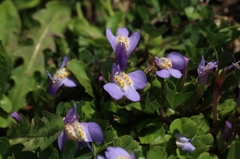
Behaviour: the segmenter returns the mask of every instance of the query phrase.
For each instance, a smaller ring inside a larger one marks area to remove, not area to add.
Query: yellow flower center
[[[62,68],[58,70],[57,71],[54,75],[53,80],[53,84],[55,84],[59,81],[57,80],[60,80],[70,75],[70,73],[68,69],[66,68]]]
[[[129,41],[128,37],[119,36],[117,37],[118,39],[118,43],[122,43],[120,42],[124,43],[126,49],[126,53],[128,53]]]
[[[76,141],[86,141],[86,137],[84,133],[83,129],[81,125],[78,121],[73,122],[75,123],[70,124],[66,124],[65,126],[65,130],[68,136],[72,139]]]
[[[116,84],[124,91],[125,91],[127,87],[132,87],[132,82],[131,80],[126,73],[122,72],[119,74],[115,74],[113,79]]]
[[[172,63],[169,59],[165,58],[160,58],[158,64],[159,67],[163,69],[168,69],[172,68]]]

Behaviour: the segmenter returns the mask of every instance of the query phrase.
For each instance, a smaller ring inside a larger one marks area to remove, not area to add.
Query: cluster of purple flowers
[[[113,98],[117,100],[122,98],[124,94],[129,100],[134,101],[138,101],[140,100],[140,96],[138,92],[135,90],[142,89],[146,86],[147,80],[146,76],[143,71],[139,70],[136,71],[131,73],[126,74],[124,71],[126,68],[129,56],[138,43],[140,38],[140,34],[139,32],[135,32],[131,37],[128,37],[129,33],[127,29],[125,28],[118,28],[118,36],[114,36],[109,28],[108,30],[107,28],[106,33],[107,37],[116,55],[116,61],[112,66],[112,71],[111,76],[110,83],[104,85],[103,87],[111,96]]]
[[[115,54],[116,59],[115,63],[113,63],[111,72],[110,83],[108,83],[103,86],[104,90],[108,92],[111,97],[118,100],[125,96],[132,101],[140,101],[140,94],[135,90],[143,89],[147,83],[147,78],[143,71],[139,70],[129,73],[125,73],[129,57],[131,53],[137,45],[140,39],[140,32],[135,32],[129,38],[129,31],[125,28],[118,28],[117,32],[118,36],[113,35],[111,30],[109,28],[105,30],[107,38]],[[83,147],[87,147],[91,149],[90,142],[103,143],[104,137],[102,130],[99,125],[93,122],[78,122],[77,106],[74,103],[74,107],[69,110],[64,119],[65,127],[64,129],[58,138],[58,146],[61,151],[65,142],[70,139],[75,140],[78,144],[78,148]],[[171,52],[165,57],[155,57],[155,63],[157,64],[158,68],[156,75],[162,78],[168,78],[172,76],[176,78],[181,78],[183,75],[186,76],[189,59],[177,52]],[[51,80],[51,83],[49,89],[49,93],[52,97],[56,96],[58,90],[63,84],[67,87],[75,87],[78,83],[69,77],[70,71],[66,68],[66,64],[69,58],[64,57],[61,67],[52,77],[50,73],[46,71]],[[213,69],[218,67],[217,62],[210,62],[206,64],[203,56],[202,59],[197,69],[198,75],[198,84],[205,86],[207,82],[208,75]],[[105,153],[106,159],[121,158],[135,159],[134,155],[129,153],[120,147],[108,147]],[[182,150],[189,152],[193,152],[196,148],[189,142],[193,139],[188,139],[180,134],[175,134],[177,146],[182,148]],[[221,137],[229,141],[229,137],[231,134],[232,126],[226,121],[226,128]],[[11,116],[18,121],[22,119],[15,111]],[[228,69],[235,68],[239,69],[239,64],[234,62]],[[101,156],[97,156],[98,159],[105,159]]]

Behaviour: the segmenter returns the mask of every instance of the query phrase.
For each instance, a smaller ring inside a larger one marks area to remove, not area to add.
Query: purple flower
[[[240,61],[236,62],[235,63],[235,59],[236,58],[232,57],[233,61],[231,65],[226,68],[225,67],[225,71],[228,71],[232,69],[233,68],[234,68],[240,71],[240,64],[239,66]]]
[[[108,147],[106,151],[105,150],[105,155],[106,159],[135,159],[135,158],[134,154],[132,154],[130,155],[127,151],[120,147]],[[105,158],[101,156],[97,156],[97,159],[105,159]]]
[[[189,141],[193,140],[192,139],[188,139],[180,134],[175,134],[175,136],[177,140],[176,139],[176,144],[177,146],[182,148],[183,151],[186,151],[191,153],[191,152],[195,150],[195,148]]]
[[[122,42],[118,44],[116,48],[116,65],[120,65],[118,66],[120,67],[122,71],[124,71],[127,65],[128,59],[128,57],[126,53],[126,48],[125,46]]]
[[[206,85],[207,79],[209,72],[215,68],[217,68],[218,67],[217,62],[209,62],[205,67],[205,61],[203,56],[202,55],[202,59],[198,67],[198,70],[197,68],[199,78],[198,79],[198,84]]]
[[[134,72],[130,73],[127,74],[123,72],[119,65],[117,65],[114,63],[112,67],[112,72],[110,82],[112,82],[104,85],[104,89],[111,95],[111,97],[117,100],[122,98],[123,95],[125,95],[129,100],[134,101],[138,101],[140,100],[140,96],[138,92],[135,90],[139,89],[143,89],[146,85],[147,81],[147,79],[143,71],[138,70]]]
[[[76,81],[73,80],[69,77],[68,77],[70,74],[69,70],[66,68],[66,64],[68,60],[67,56],[64,57],[64,58],[61,66],[54,75],[54,77],[52,77],[50,73],[47,71],[46,71],[51,81],[50,88],[49,86],[49,91],[48,91],[51,96],[54,97],[56,94],[59,88],[60,87],[64,84],[67,87],[75,87],[77,85]]]
[[[227,142],[229,142],[232,135],[232,124],[230,122],[226,121],[225,122],[225,127],[221,134],[221,138]]]
[[[183,55],[180,54],[176,52],[170,52],[166,58],[164,57],[161,58],[155,57],[155,61],[160,70],[155,72],[157,75],[162,78],[167,78],[171,75],[176,78],[181,78],[182,74],[180,70],[184,71],[185,65],[186,67],[186,62]]]
[[[99,125],[93,122],[87,122],[89,123],[83,122],[78,122],[77,106],[74,103],[74,107],[69,110],[64,119],[65,127],[63,131],[58,138],[58,145],[60,150],[64,149],[63,148],[63,146],[66,141],[71,139],[77,141],[78,143],[78,148],[83,147],[87,147],[91,149],[89,142],[93,142],[102,143],[104,138],[103,135],[102,129],[99,126]]]
[[[132,51],[134,50],[138,43],[140,38],[140,32],[136,32],[131,35],[131,37],[128,37],[129,33],[129,31],[125,28],[118,28],[117,33],[119,35],[115,36],[113,35],[111,29],[107,28],[106,30],[106,34],[107,38],[111,45],[115,53],[116,53],[116,49],[118,44],[120,43],[124,43],[126,50],[126,54],[129,56]]]
[[[187,70],[189,59],[187,57],[183,56],[185,61],[185,65],[186,64],[184,68],[180,70],[183,75],[186,76],[187,74]]]
[[[21,117],[17,112],[13,112],[10,116],[16,120],[18,122],[20,122],[21,118]]]

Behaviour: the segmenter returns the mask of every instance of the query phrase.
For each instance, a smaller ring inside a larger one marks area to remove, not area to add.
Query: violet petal
[[[82,130],[85,135],[85,141],[83,142],[93,142],[91,137],[90,134],[89,130],[88,129],[88,123],[84,122],[80,122],[80,124],[82,128]]]
[[[90,135],[92,139],[92,142],[95,142],[101,144],[103,142],[104,138],[104,136],[101,128],[97,123],[93,122],[89,122],[87,123],[88,125],[88,130]]]
[[[58,146],[61,151],[62,151],[64,143],[68,140],[70,139],[66,133],[64,129],[60,135],[59,134],[58,141]]]
[[[186,63],[184,58],[183,55],[180,54],[176,52],[173,52],[169,53],[167,57],[172,63],[172,67],[175,69],[181,70],[182,69],[185,67]]]
[[[76,121],[78,121],[78,119],[77,106],[78,105],[74,104],[74,107],[69,110],[65,117],[64,123],[67,124],[71,124]]]
[[[116,65],[119,65],[121,69],[121,71],[125,70],[125,69],[127,65],[128,60],[128,56],[126,52],[126,48],[124,44],[123,43],[119,43],[116,48]]]
[[[63,84],[67,87],[75,87],[77,84],[78,83],[69,77],[65,77],[64,79],[63,77]]]
[[[10,116],[16,120],[18,122],[20,122],[21,118],[21,117],[17,112],[13,112]]]
[[[98,154],[97,159],[105,159],[105,158],[99,155]]]
[[[190,139],[189,139],[180,134],[175,134],[174,136],[176,137],[178,141],[183,142],[188,142],[192,140]]]
[[[106,84],[103,86],[104,90],[108,92],[112,98],[117,99],[115,100],[121,99],[124,94],[122,90],[121,90],[117,84],[113,83],[110,83]]]
[[[67,56],[65,56],[61,65],[60,69],[66,67],[66,64],[69,60]]]
[[[127,74],[131,80],[135,89],[137,90],[138,89],[142,89],[146,86],[147,80],[146,76],[143,71],[138,70],[136,71],[135,71],[131,73]]]
[[[161,70],[157,71],[156,70],[156,74],[160,77],[162,78],[166,78],[170,77],[170,72],[168,70],[164,69]]]
[[[114,51],[114,54],[118,43],[117,38],[117,37],[113,35],[111,29],[107,28],[106,31],[106,35],[108,40],[112,47]]]
[[[185,142],[187,143],[183,143],[181,146],[183,151],[185,151],[190,152],[190,153],[196,149],[190,142]]]
[[[46,71],[46,72],[49,77],[51,81],[55,81],[54,80],[52,76],[49,71]]]
[[[51,82],[49,87],[48,92],[52,97],[55,97],[59,88],[61,87],[62,83],[60,82],[58,82],[54,84]]]
[[[134,89],[129,88],[129,89],[126,90],[125,95],[128,99],[135,102],[140,100],[140,96],[138,92]]]
[[[182,74],[179,70],[175,69],[171,69],[170,72],[171,75],[176,78],[181,78]]]
[[[125,28],[118,28],[117,33],[117,34],[121,36],[128,37],[129,33],[129,31]]]
[[[105,150],[105,155],[107,159],[114,159],[122,157],[128,158],[132,158],[131,157],[127,151],[120,147],[108,147],[106,151]]]
[[[131,52],[135,49],[140,39],[140,32],[139,31],[134,33],[130,36],[132,37],[129,37],[129,43],[128,56],[129,56]]]

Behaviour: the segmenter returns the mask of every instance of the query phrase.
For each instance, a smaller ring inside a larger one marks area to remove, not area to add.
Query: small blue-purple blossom
[[[163,78],[167,78],[171,76],[170,75],[176,78],[181,78],[183,72],[185,73],[187,68],[186,67],[186,62],[183,55],[180,54],[176,52],[170,52],[166,58],[164,57],[161,58],[155,57],[155,61],[157,65],[160,70],[156,71],[156,73],[159,77]]]
[[[10,116],[16,120],[18,122],[20,122],[21,118],[21,117],[17,112],[13,112]]]
[[[94,122],[78,122],[77,106],[78,105],[74,104],[74,107],[69,110],[64,119],[65,127],[64,129],[58,138],[58,145],[60,150],[64,149],[63,148],[63,146],[66,141],[71,139],[76,141],[77,143],[78,141],[78,148],[85,147],[92,149],[89,143],[89,142],[93,142],[102,143],[104,139],[102,130],[99,125]]]
[[[114,36],[112,33],[111,29],[107,28],[106,30],[106,34],[107,38],[113,49],[116,54],[116,49],[119,43],[123,43],[125,46],[127,56],[129,57],[130,53],[134,50],[138,43],[140,39],[140,32],[136,32],[131,35],[131,37],[127,37],[129,36],[129,31],[125,28],[118,28],[117,32],[117,36]]]
[[[232,124],[230,122],[226,121],[225,122],[225,127],[223,131],[222,132],[220,137],[227,142],[229,142],[232,135]]]
[[[108,147],[106,151],[105,152],[105,158],[101,156],[97,156],[97,159],[135,159],[135,158],[134,154],[129,154],[127,151],[120,147]]]
[[[190,152],[190,153],[196,149],[190,142],[192,139],[188,139],[180,134],[175,134],[175,136],[177,140],[176,139],[176,144],[177,146],[182,148],[183,152],[184,151]]]
[[[197,68],[198,74],[198,84],[205,85],[206,85],[208,74],[209,74],[212,69],[213,71],[213,69],[218,67],[217,62],[211,62],[207,63],[206,67],[205,65],[205,61],[203,56],[202,55],[202,59],[198,66],[198,70]]]
[[[52,78],[52,75],[47,71],[46,71],[51,81],[48,93],[53,97],[55,96],[58,90],[63,84],[67,87],[75,87],[77,85],[76,81],[75,81],[69,77],[70,73],[70,71],[66,68],[66,64],[68,60],[67,56],[64,57],[64,58],[61,66],[54,75]]]
[[[233,61],[231,65],[226,68],[225,67],[225,71],[228,71],[232,69],[233,68],[234,68],[240,71],[240,64],[239,66],[240,61],[236,62],[235,63],[235,59],[236,58],[232,57]]]
[[[106,84],[103,86],[106,91],[111,95],[111,97],[117,100],[122,98],[123,95],[125,95],[129,100],[134,101],[138,101],[140,100],[140,96],[138,92],[135,90],[142,89],[146,86],[147,80],[146,76],[143,71],[138,70],[127,74],[123,72],[119,65],[117,65],[114,63],[112,67],[112,72],[111,76],[110,83]]]

